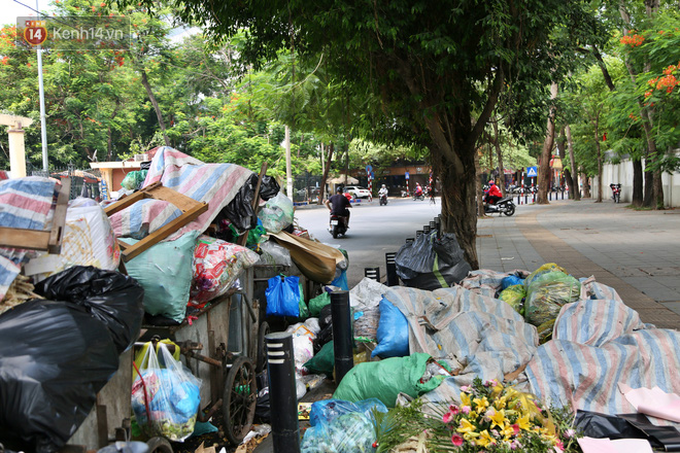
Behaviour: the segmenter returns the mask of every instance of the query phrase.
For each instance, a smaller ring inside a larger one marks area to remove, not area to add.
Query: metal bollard
[[[429,234],[431,230],[430,231],[430,227],[429,225],[425,225],[424,227],[423,225],[423,233],[425,234]]]
[[[433,220],[429,222],[429,227],[431,231],[434,230],[438,230],[437,223],[435,220]]]
[[[416,233],[416,238],[420,237],[423,233],[424,234],[423,230],[417,230]]]
[[[369,278],[375,280],[379,282],[380,280],[380,268],[378,267],[374,267],[372,268],[365,268],[364,275]]]
[[[350,311],[349,296],[349,291],[333,291],[331,294],[331,306],[332,324],[335,359],[335,379],[336,383],[340,383],[342,379],[353,367],[353,354]]]
[[[399,286],[399,279],[396,270],[396,264],[395,260],[396,256],[396,252],[389,252],[385,254],[386,263],[387,283],[386,281],[387,286]]]
[[[273,438],[274,453],[300,453],[300,438],[298,417],[293,345],[292,334],[284,332],[276,332],[265,336],[268,360],[269,393],[271,413],[277,415],[271,418]]]
[[[415,238],[406,238],[405,243],[408,244],[413,243],[415,240]]]

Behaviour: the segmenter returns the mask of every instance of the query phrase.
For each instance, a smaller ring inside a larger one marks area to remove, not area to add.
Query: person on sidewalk
[[[335,194],[325,201],[325,205],[330,209],[332,215],[344,217],[345,221],[345,226],[349,229],[349,224],[350,212],[348,208],[352,207],[350,202],[343,194],[342,188],[338,187]]]

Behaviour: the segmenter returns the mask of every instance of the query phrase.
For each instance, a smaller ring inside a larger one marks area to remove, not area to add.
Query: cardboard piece
[[[275,238],[278,243],[289,250],[292,259],[300,270],[308,279],[323,284],[328,284],[334,279],[337,265],[345,260],[345,258],[341,251],[333,247],[282,231],[282,232],[269,235]]]

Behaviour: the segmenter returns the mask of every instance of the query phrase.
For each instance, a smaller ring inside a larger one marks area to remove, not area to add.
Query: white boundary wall
[[[605,163],[603,167],[603,198],[611,198],[611,190],[608,185],[611,183],[621,183],[621,202],[629,203],[632,201],[633,181],[633,168],[632,161],[625,160],[618,164]],[[662,177],[662,181],[664,196],[664,205],[667,207],[680,207],[680,171],[673,174],[663,173]],[[593,194],[596,194],[598,178],[594,176],[592,187]]]

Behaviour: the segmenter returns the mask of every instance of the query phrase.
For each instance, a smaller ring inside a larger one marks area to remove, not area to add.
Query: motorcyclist
[[[387,197],[388,193],[388,189],[387,189],[385,184],[382,184],[381,188],[379,190],[378,194],[381,199],[383,196]]]
[[[414,195],[417,197],[419,197],[423,195],[423,190],[419,183],[416,183],[416,186],[414,191]]]
[[[349,229],[349,224],[350,212],[348,208],[352,207],[350,202],[343,194],[342,188],[338,187],[335,194],[325,201],[325,205],[330,209],[332,215],[336,215],[345,218],[345,226]]]
[[[487,202],[490,204],[495,204],[498,200],[502,199],[502,193],[496,184],[494,180],[490,180],[488,184],[489,184],[489,188],[487,194]]]

